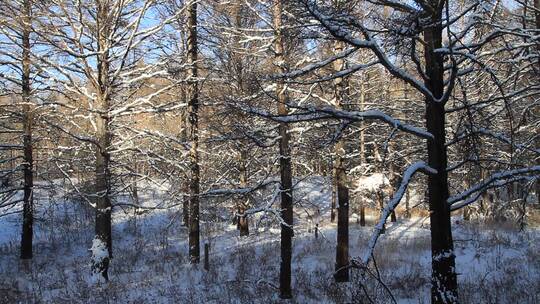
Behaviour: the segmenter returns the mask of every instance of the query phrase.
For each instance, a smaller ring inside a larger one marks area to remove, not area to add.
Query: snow
[[[438,171],[428,166],[425,162],[418,161],[407,168],[403,174],[403,177],[398,188],[395,192],[390,200],[384,208],[381,213],[380,218],[378,222],[375,226],[368,245],[368,249],[360,262],[366,266],[373,254],[374,249],[378,239],[382,233],[387,219],[393,211],[394,211],[404,195],[414,174],[419,171],[426,171],[430,174],[434,174]]]
[[[471,187],[465,191],[448,198],[447,202],[450,206],[452,211],[457,210],[468,205],[469,205],[477,200],[481,193],[488,189],[501,186],[513,181],[526,180],[532,181],[538,179],[540,175],[540,165],[510,170],[507,170],[494,173],[483,181]]]
[[[289,108],[300,109],[302,111],[291,113],[285,116],[271,113],[265,110],[254,107],[247,107],[240,105],[231,105],[239,108],[243,111],[278,122],[285,123],[293,123],[329,119],[339,119],[351,121],[355,121],[376,120],[388,124],[394,128],[421,138],[428,139],[432,139],[433,135],[421,128],[404,123],[381,111],[376,109],[372,109],[364,111],[347,111],[335,109],[334,107],[312,107],[314,106],[304,107],[298,105],[288,104]]]
[[[376,192],[385,187],[390,186],[390,182],[386,175],[381,173],[375,173],[370,175],[361,177],[356,179],[356,183],[357,187],[353,192],[366,192],[364,191],[372,192]]]
[[[102,278],[101,272],[105,269],[103,265],[108,265],[109,261],[109,254],[106,243],[97,237],[95,237],[92,242],[92,246],[90,250],[91,252],[91,268],[93,274],[91,278],[91,282],[96,283],[101,282]]]
[[[92,244],[92,246],[90,250],[92,254],[91,260],[92,259],[95,263],[99,263],[101,262],[105,259],[109,257],[108,251],[106,245],[103,241],[98,238],[94,238]]]
[[[257,214],[250,218],[250,236],[240,238],[235,226],[223,221],[211,221],[202,213],[201,246],[210,243],[210,271],[204,271],[202,265],[190,265],[188,253],[187,229],[181,226],[181,206],[165,209],[153,209],[141,214],[114,208],[113,217],[113,254],[109,283],[93,282],[88,263],[92,257],[102,258],[108,255],[103,242],[93,238],[93,211],[83,203],[72,200],[62,200],[60,193],[52,203],[36,192],[37,206],[35,244],[35,255],[28,272],[22,271],[18,261],[18,238],[20,231],[20,213],[0,218],[0,253],[0,299],[5,294],[9,302],[88,303],[108,300],[117,303],[279,303],[276,288],[278,284],[280,228],[278,224],[263,220],[256,230],[254,225],[262,214]],[[486,223],[464,222],[457,217],[453,221],[457,272],[460,286],[460,298],[463,303],[537,303],[540,278],[540,229],[531,226],[521,233],[516,229]],[[362,296],[360,282],[377,299],[376,303],[390,303],[389,297],[375,280],[363,277],[358,270],[352,270],[352,283],[335,284],[333,280],[336,238],[336,224],[329,221],[331,195],[330,178],[311,177],[295,181],[294,195],[296,200],[293,246],[293,284],[295,301],[299,303],[349,303]],[[431,260],[429,219],[421,217],[401,219],[398,212],[398,223],[387,223],[386,233],[379,236],[374,254],[383,281],[392,292],[398,303],[429,303]],[[350,224],[350,256],[361,256],[368,251],[373,226],[361,227],[352,220]],[[141,184],[139,195],[142,206],[159,206],[167,194],[165,187]],[[314,237],[314,222],[319,224],[319,238]],[[200,201],[208,207],[214,202],[210,198]],[[128,197],[117,197],[117,203],[127,202]],[[367,219],[378,214],[368,210]],[[422,167],[417,164],[409,172],[413,171]]]

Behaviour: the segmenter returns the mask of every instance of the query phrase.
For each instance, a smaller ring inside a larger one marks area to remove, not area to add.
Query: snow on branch
[[[208,196],[216,196],[239,195],[246,195],[253,192],[266,187],[271,184],[280,183],[280,181],[276,179],[270,179],[251,187],[240,188],[230,189],[215,189],[209,190],[206,192],[200,194],[201,197]]]
[[[438,102],[445,102],[450,93],[446,93],[440,98],[436,98],[430,90],[420,81],[413,76],[397,66],[390,59],[376,40],[370,33],[368,29],[354,18],[344,16],[334,17],[323,14],[319,9],[315,1],[311,1],[305,0],[304,4],[313,17],[334,37],[349,44],[349,45],[363,49],[370,49],[390,74],[401,79],[409,84],[429,99]],[[356,38],[352,32],[346,29],[347,26],[352,26],[360,30],[365,39]],[[452,73],[449,83],[453,83],[456,73]],[[448,89],[452,89],[450,85]]]
[[[246,210],[243,215],[248,216],[253,215],[259,213],[263,213],[263,216],[260,217],[258,222],[256,226],[258,227],[261,220],[269,214],[275,218],[281,225],[286,227],[293,228],[289,224],[285,222],[281,215],[282,210],[280,209],[273,208],[273,206],[276,202],[280,196],[282,191],[285,191],[279,188],[281,187],[276,187],[275,191],[273,192],[272,197],[267,203],[267,204],[261,207],[253,208]]]
[[[376,60],[370,62],[366,64],[354,64],[350,66],[350,67],[326,76],[314,79],[308,80],[299,80],[295,79],[285,81],[288,83],[295,83],[307,85],[308,84],[315,84],[330,81],[335,79],[340,78],[353,74],[358,71],[367,69],[368,68],[380,63],[380,61]],[[285,76],[288,76],[292,74],[282,74]],[[304,69],[296,71],[295,72],[301,71]]]
[[[536,153],[536,154],[540,154],[540,149],[532,147],[522,144],[515,143],[512,139],[501,133],[495,132],[486,128],[478,128],[474,127],[471,131],[465,132],[459,136],[454,140],[446,144],[448,146],[455,144],[464,139],[476,134],[491,137],[501,142],[509,145],[517,149],[525,150]]]
[[[345,58],[353,54],[358,48],[355,47],[347,49],[346,50],[328,58],[324,60],[311,64],[305,66],[300,69],[292,71],[287,73],[274,75],[273,78],[295,78],[306,74],[310,72],[324,67],[332,63],[337,60]]]
[[[378,1],[372,0],[368,0],[367,2],[378,5],[382,5],[390,7],[398,11],[403,12],[416,14],[420,12],[419,11],[418,8],[417,8],[412,5],[410,5],[406,2],[402,2],[391,0],[376,0]]]
[[[337,119],[346,120],[354,122],[362,121],[370,119],[374,120],[378,120],[386,123],[394,128],[410,134],[412,134],[425,139],[432,139],[434,135],[418,127],[402,123],[402,122],[386,114],[379,110],[373,109],[362,111],[346,111],[328,107],[319,108],[310,106],[311,107],[301,107],[293,105],[288,105],[292,108],[297,108],[303,110],[303,112],[286,115],[280,115],[271,113],[264,110],[251,107],[245,107],[237,104],[236,106],[247,112],[278,122],[285,123],[293,123],[327,119]]]
[[[367,250],[361,260],[353,259],[351,262],[355,264],[367,265],[372,256],[377,241],[382,232],[387,219],[398,205],[404,195],[407,188],[414,174],[419,171],[428,174],[435,174],[438,172],[422,161],[418,161],[409,166],[405,171],[399,187],[384,209],[377,224],[375,226],[368,245]]]
[[[450,206],[451,211],[454,211],[473,203],[479,198],[482,193],[491,188],[499,187],[514,181],[523,180],[537,180],[540,176],[540,165],[512,170],[498,172],[492,175],[482,182],[477,184],[463,192],[448,198],[447,202]]]

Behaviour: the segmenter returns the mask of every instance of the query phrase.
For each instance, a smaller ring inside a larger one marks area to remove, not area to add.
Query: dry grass
[[[168,229],[151,232],[152,237],[145,236],[131,223],[115,234],[135,236],[125,240],[117,239],[111,273],[112,282],[106,284],[96,285],[88,282],[89,269],[86,262],[89,254],[84,251],[91,237],[92,230],[70,234],[67,221],[60,226],[55,247],[48,244],[40,245],[29,273],[22,275],[19,268],[9,266],[17,261],[17,246],[7,246],[0,253],[0,262],[5,272],[0,277],[0,303],[77,303],[154,303],[158,298],[174,303],[280,303],[275,287],[278,281],[279,263],[279,235],[266,233],[244,239],[227,236],[227,248],[211,248],[211,271],[203,271],[200,266],[190,266],[186,260],[185,228],[174,225]],[[298,234],[294,240],[293,279],[295,298],[291,303],[368,303],[367,296],[376,303],[391,303],[390,296],[381,283],[385,284],[396,298],[409,300],[413,303],[429,303],[430,269],[430,249],[429,230],[420,228],[415,224],[416,231],[405,236],[391,226],[377,246],[375,257],[380,275],[380,281],[360,270],[351,271],[351,283],[335,284],[333,278],[335,251],[335,229],[326,228],[317,240],[310,234]],[[482,264],[482,273],[470,272],[459,276],[461,303],[539,303],[540,285],[540,254],[536,235],[519,232],[515,225],[505,225],[492,221],[469,221],[455,226],[459,233],[456,242],[457,253],[474,256],[473,262],[458,259],[458,270]],[[371,231],[372,219],[366,228],[351,224],[350,255],[355,256],[363,252]],[[529,248],[520,256],[504,255],[508,251],[526,247],[529,243]],[[368,219],[376,218],[379,210],[367,209]],[[58,242],[64,237],[71,240],[65,243]],[[371,270],[376,273],[372,264]]]
[[[536,206],[536,207],[528,209],[527,220],[528,223],[530,227],[534,227],[536,228],[540,227],[540,206]]]

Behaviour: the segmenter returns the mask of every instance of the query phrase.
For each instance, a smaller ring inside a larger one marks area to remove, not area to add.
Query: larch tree
[[[535,18],[535,22],[536,30],[540,30],[540,0],[534,0]],[[540,203],[540,178],[536,182],[536,189],[537,203]],[[533,113],[537,119],[540,117],[540,106],[537,101],[535,109],[536,109]],[[535,146],[536,150],[540,150],[540,137],[538,136],[536,137]],[[537,75],[540,79],[540,55],[537,55],[538,57],[537,61],[539,66],[537,70]],[[537,125],[536,134],[540,134],[540,125]],[[540,53],[540,43],[537,43],[537,53]],[[540,156],[537,156],[536,165],[540,164]]]
[[[32,257],[33,219],[33,150],[32,139],[33,117],[33,112],[31,100],[30,73],[31,68],[30,47],[31,49],[30,41],[32,4],[30,0],[23,1],[23,20],[22,24],[23,28],[22,43],[23,50],[22,59],[22,68],[23,72],[22,77],[23,111],[23,141],[24,167],[23,171],[24,177],[24,185],[23,190],[24,194],[23,201],[23,226],[21,240],[21,259],[28,259]]]
[[[424,119],[426,130],[414,131],[396,119],[384,116],[375,111],[353,112],[292,105],[304,109],[304,116],[297,114],[286,121],[293,122],[333,117],[350,123],[364,119],[380,119],[394,125],[394,132],[400,130],[414,134],[426,140],[425,156],[428,162],[414,162],[401,174],[402,178],[393,196],[384,207],[361,263],[367,263],[371,258],[378,236],[383,232],[386,219],[390,216],[405,193],[408,185],[415,172],[421,171],[428,174],[427,199],[430,211],[432,260],[432,282],[431,297],[433,303],[454,303],[458,302],[456,269],[451,224],[451,210],[457,210],[473,202],[488,189],[520,179],[534,179],[539,167],[520,164],[518,169],[504,170],[485,177],[484,181],[450,197],[448,174],[458,165],[449,165],[448,149],[456,146],[460,141],[448,141],[447,132],[448,106],[453,94],[456,83],[474,72],[480,74],[490,75],[482,60],[488,61],[489,55],[481,53],[482,49],[500,37],[511,33],[496,29],[486,34],[481,42],[472,42],[467,35],[483,23],[477,19],[477,8],[481,11],[483,7],[475,5],[466,6],[457,11],[450,10],[450,2],[417,2],[415,7],[404,3],[384,0],[372,3],[387,17],[391,10],[395,17],[383,26],[403,27],[403,23],[410,24],[409,31],[395,30],[387,31],[373,26],[368,19],[360,18],[357,10],[337,10],[330,4],[314,1],[302,1],[302,5],[310,13],[306,23],[312,27],[316,22],[334,39],[344,43],[350,48],[337,55],[288,73],[284,77],[297,77],[322,68],[361,49],[370,50],[376,58],[373,63],[352,67],[338,75],[343,76],[376,64],[382,66],[392,76],[406,83],[423,96],[425,109]],[[481,104],[495,104],[506,96],[501,92],[502,97],[491,94]],[[396,60],[397,53],[402,58],[408,58],[413,66],[412,70]],[[500,88],[497,74],[486,77]],[[455,27],[456,22],[463,18],[467,21],[463,27]],[[331,79],[338,76],[330,76],[322,79]],[[352,264],[356,264],[359,260],[353,259]],[[444,34],[449,38],[443,41]],[[468,107],[457,108],[463,110]]]
[[[284,299],[292,298],[291,275],[293,224],[293,192],[292,177],[291,154],[289,143],[289,129],[287,124],[282,122],[279,126],[279,163],[281,183],[280,187],[281,195],[281,251],[280,274],[280,297]],[[277,72],[281,74],[287,72],[287,55],[285,52],[285,34],[283,22],[283,4],[282,0],[274,0],[273,5],[273,24],[275,33],[274,50],[275,57],[274,62]],[[287,88],[282,79],[277,81],[276,88],[276,94],[278,110],[278,115],[284,116],[288,114],[288,110],[287,106],[288,102]]]
[[[17,188],[4,190],[5,195],[12,191],[22,190],[23,215],[21,237],[20,258],[24,260],[31,259],[33,255],[34,183],[34,154],[33,149],[34,143],[33,138],[35,103],[38,98],[32,85],[35,79],[39,84],[39,77],[32,49],[37,36],[33,34],[33,14],[39,15],[34,12],[34,6],[31,0],[7,1],[0,5],[1,12],[0,33],[4,45],[0,51],[0,60],[5,68],[0,73],[0,77],[10,82],[13,93],[9,96],[17,105],[16,115],[22,126],[20,131],[10,131],[22,135],[18,144],[11,148],[22,149],[21,161],[22,177],[21,189]],[[13,169],[2,173],[2,177],[5,181],[12,179]],[[11,198],[3,203],[13,205],[18,201]]]
[[[54,56],[40,58],[49,79],[50,86],[58,88],[66,102],[55,102],[56,106],[76,112],[74,116],[63,117],[67,122],[53,124],[56,128],[80,142],[91,144],[94,151],[94,189],[89,201],[95,209],[95,236],[92,246],[92,270],[108,280],[108,268],[112,254],[112,227],[111,218],[113,206],[115,173],[113,171],[113,157],[123,151],[138,151],[130,145],[134,142],[129,138],[119,135],[118,131],[129,129],[124,118],[135,115],[172,111],[179,108],[178,104],[161,97],[167,92],[176,87],[176,83],[165,79],[168,75],[167,66],[168,58],[160,57],[161,49],[148,43],[154,38],[183,11],[179,10],[172,16],[164,20],[154,20],[156,3],[152,0],[138,1],[120,1],[99,0],[92,2],[70,1],[55,1],[41,6],[47,15],[39,23],[40,36],[54,52]],[[141,85],[158,78],[163,79],[162,86],[141,96]],[[73,117],[84,118],[88,128],[83,128],[73,121]],[[144,62],[153,57],[151,62]]]
[[[197,11],[198,1],[194,0],[187,4],[187,25],[188,29],[187,34],[187,64],[189,65],[188,84],[189,84],[188,91],[187,133],[190,147],[189,160],[190,175],[189,176],[189,254],[191,263],[199,263],[200,259],[200,229],[199,218],[200,214],[199,207],[200,177],[199,156],[199,96],[198,73],[198,47],[197,36],[198,32],[197,21]]]
[[[333,164],[335,172],[334,182],[336,183],[337,195],[337,235],[335,275],[334,275],[336,282],[349,282],[349,193],[347,171],[345,162],[346,150],[343,136],[340,136],[334,148],[335,159]],[[349,84],[346,78],[339,77],[334,80],[335,92],[335,101],[336,109],[341,110],[349,97]],[[339,59],[333,62],[336,73],[346,69],[345,60]],[[334,50],[337,55],[343,51],[343,43],[336,40]]]
[[[523,229],[531,196],[539,196],[539,57],[540,0],[519,3],[518,8],[508,9],[499,1],[378,0],[358,1],[324,0],[245,0],[223,1],[177,0],[6,0],[0,3],[0,213],[22,212],[21,259],[32,258],[33,198],[39,186],[47,181],[52,189],[66,188],[66,203],[76,196],[90,214],[84,225],[95,219],[91,252],[92,273],[108,281],[113,252],[113,219],[122,208],[128,221],[151,209],[170,212],[168,229],[182,220],[187,229],[189,271],[196,271],[201,258],[201,243],[222,236],[234,216],[243,246],[264,228],[280,228],[279,285],[279,298],[293,299],[293,228],[298,226],[319,237],[321,215],[330,206],[330,222],[337,222],[335,259],[328,259],[335,282],[353,282],[339,286],[340,291],[359,282],[366,297],[372,267],[379,276],[377,243],[390,219],[394,223],[400,202],[406,200],[406,217],[410,217],[409,191],[415,190],[415,207],[425,204],[429,219],[431,266],[430,298],[432,303],[458,303],[458,268],[452,232],[453,214],[470,220],[473,202],[480,201],[481,216],[505,215],[505,210],[518,211]],[[365,226],[367,203],[381,211],[368,240],[359,256],[351,258],[349,214],[359,210],[359,224]],[[41,159],[39,143],[46,147],[47,168],[54,176],[38,175],[37,164]],[[245,275],[249,259],[238,261],[237,275]],[[205,246],[205,270],[207,266],[209,246]],[[169,236],[163,233],[163,243],[168,246]],[[251,252],[237,247],[239,255]],[[165,196],[156,195],[156,184]],[[420,181],[415,176],[419,172],[425,175]],[[359,294],[355,289],[345,296]]]

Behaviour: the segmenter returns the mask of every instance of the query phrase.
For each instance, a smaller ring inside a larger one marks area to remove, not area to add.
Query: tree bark
[[[291,274],[292,246],[293,228],[293,212],[292,171],[289,141],[288,127],[286,123],[279,123],[279,132],[280,138],[279,142],[281,183],[280,187],[281,195],[281,217],[283,221],[281,225],[281,253],[280,276],[280,298],[285,299],[292,299]],[[275,62],[277,66],[278,72],[282,73],[286,71],[286,58],[284,46],[284,34],[282,28],[282,19],[283,9],[281,0],[275,0],[273,10],[273,19],[275,35],[274,49],[275,55]],[[276,90],[279,115],[288,115],[288,110],[287,106],[288,98],[285,85],[282,80],[277,80]]]
[[[394,194],[393,192],[399,185],[399,180],[396,173],[396,166],[393,161],[391,161],[390,166],[390,170],[389,175],[390,179],[390,186],[389,188],[392,194],[390,196],[391,198]],[[395,210],[394,209],[391,213],[391,222],[396,222],[397,218]],[[390,151],[394,151],[393,147],[395,146],[392,142],[390,145],[391,146]]]
[[[410,202],[410,191],[411,190],[407,189],[405,195],[406,193],[405,204],[405,218],[409,219],[410,217],[411,219]]]
[[[244,214],[250,204],[250,195],[248,194],[245,198],[241,198],[237,203],[237,227],[240,233],[240,236],[249,236],[249,224],[248,217]],[[245,93],[243,56],[232,51],[231,57],[234,65],[237,82],[237,86],[239,94]],[[239,157],[238,161],[239,165],[239,179],[241,188],[246,188],[248,183],[247,166],[246,167],[248,155],[247,149],[243,147],[243,141],[240,141],[239,153]],[[235,4],[233,9],[234,25],[236,30],[241,30],[244,26],[242,21],[243,3],[240,1]],[[239,49],[243,48],[238,36],[234,36],[234,46]],[[240,120],[243,121],[246,119],[240,112]]]
[[[360,208],[360,226],[364,227],[366,225],[365,214],[365,206],[362,202],[362,204]]]
[[[490,214],[491,204],[487,190],[481,194],[480,205],[480,214],[483,216],[487,216]],[[507,197],[508,201],[512,201],[514,199],[514,195],[512,185],[512,183],[511,183],[507,185]],[[488,173],[485,168],[480,168],[480,180],[484,180],[484,179],[488,178]]]
[[[336,208],[337,192],[337,175],[336,162],[334,159],[332,162],[332,176],[331,180],[332,184],[332,188],[331,207],[331,223],[335,222],[336,213],[335,212]]]
[[[190,178],[189,174],[186,174],[181,186],[183,194],[182,201],[182,225],[189,228],[190,196],[190,189],[189,182]],[[188,134],[189,123],[188,122],[188,115],[187,111],[184,111],[181,116],[182,120],[183,127],[180,134],[182,141],[187,142],[189,141]],[[182,85],[181,91],[182,99],[183,103],[188,104],[187,95],[187,88]]]
[[[31,84],[30,86],[31,60],[30,56],[31,8],[32,4],[30,0],[23,1],[22,50],[22,94],[23,104],[22,108],[23,122],[23,157],[24,161],[23,170],[24,179],[23,192],[23,220],[21,240],[21,246],[20,259],[31,259],[33,255],[33,189],[33,146],[32,139],[33,111],[31,103]]]
[[[366,162],[365,139],[365,133],[364,128],[365,126],[363,121],[361,121],[359,126],[360,128],[360,162],[363,166]],[[359,108],[360,112],[365,110],[365,100],[366,92],[365,83],[369,80],[362,79],[360,95]],[[360,226],[364,227],[366,225],[365,216],[365,205],[361,197],[360,200]],[[367,79],[367,72],[365,76]],[[365,195],[364,193],[359,195]]]
[[[457,282],[455,267],[455,259],[451,227],[450,209],[447,203],[447,199],[449,195],[447,171],[447,153],[445,145],[445,111],[443,103],[426,98],[426,111],[425,115],[427,130],[435,137],[427,141],[428,159],[428,165],[437,170],[437,174],[428,175],[428,199],[430,210],[430,217],[432,257],[432,278],[431,297],[432,303],[458,303]],[[440,53],[434,51],[442,47],[442,7],[431,16],[431,25],[424,30],[424,47],[426,71],[428,78],[426,85],[436,99],[443,96],[444,88],[444,76],[443,59]]]
[[[463,189],[468,189],[470,188],[472,183],[472,179],[471,174],[467,174],[467,176],[464,176],[463,179]],[[469,221],[471,218],[471,210],[470,206],[465,206],[467,207],[463,208],[463,220],[465,221]],[[470,169],[473,166],[469,166],[469,171]]]
[[[349,282],[349,270],[347,267],[349,263],[349,190],[347,184],[347,178],[342,155],[337,158],[337,191],[338,209],[337,238],[335,274],[334,277],[337,282]],[[336,152],[342,154],[344,149],[341,140],[336,146]]]
[[[210,269],[209,257],[210,245],[207,243],[205,243],[204,246],[204,269],[207,271],[211,270]]]
[[[98,145],[96,149],[95,178],[96,203],[95,226],[95,238],[99,240],[106,245],[109,256],[100,261],[94,261],[93,269],[99,273],[108,281],[108,270],[109,262],[112,257],[111,204],[110,197],[111,183],[110,160],[110,153],[109,151],[111,142],[110,121],[109,110],[110,112],[110,95],[109,64],[108,42],[110,30],[110,24],[108,24],[108,3],[104,2],[97,2],[97,9],[98,30],[97,34],[99,55],[97,61],[98,85],[98,97],[96,103],[99,112],[96,118],[96,138]]]
[[[190,190],[188,181],[183,182],[183,190],[184,194],[182,198],[182,213],[183,211],[182,218],[182,225],[185,227],[189,227],[189,217],[190,207],[189,209],[190,203],[190,198],[189,194]]]
[[[379,205],[379,212],[381,215],[384,209],[384,191],[381,187],[381,189],[378,189],[375,195],[376,195],[376,198]],[[381,234],[384,234],[386,231],[386,224],[383,224],[381,231]]]
[[[96,125],[98,131],[97,135],[99,146],[96,152],[96,225],[95,230],[97,237],[107,244],[109,255],[112,255],[111,222],[111,212],[110,189],[111,176],[110,169],[110,155],[108,150],[110,145],[110,134],[108,125],[110,121],[106,114],[103,114],[98,117]],[[105,99],[100,100],[101,109],[107,109],[109,105],[109,101]]]
[[[540,30],[540,0],[534,0],[535,16],[535,25],[537,30]],[[537,199],[537,204],[540,204],[540,179],[537,178],[535,188]],[[534,117],[540,117],[540,106],[537,105],[534,112]],[[540,139],[537,135],[536,138],[535,145],[537,150],[540,149]],[[539,71],[539,77],[540,75],[540,55],[538,59],[538,66],[537,70]],[[540,42],[537,42],[537,52],[540,54]],[[536,165],[540,165],[540,157],[537,157],[535,163]],[[536,134],[540,134],[540,126],[536,128]]]
[[[345,143],[342,135],[335,146],[335,161],[334,165],[336,174],[336,183],[338,207],[337,240],[335,272],[334,277],[337,282],[349,282],[349,258],[348,254],[349,248],[349,193],[347,177],[344,158],[345,156]],[[348,91],[348,84],[345,78],[338,78],[334,81],[336,109],[342,109],[343,104],[346,100]],[[334,61],[334,71],[339,72],[345,68],[345,61],[342,59]],[[343,50],[342,42],[336,42],[334,48],[335,53],[338,54]]]
[[[199,107],[198,88],[198,66],[197,62],[198,58],[197,27],[197,1],[192,1],[189,5],[187,10],[188,18],[188,36],[187,40],[189,72],[189,83],[188,122],[188,135],[190,143],[190,151],[189,155],[190,170],[189,193],[190,200],[189,209],[189,254],[191,263],[199,263],[200,259],[200,239],[199,216],[199,190],[200,175],[198,146],[199,142],[198,127],[198,111]]]
[[[240,236],[249,236],[249,224],[248,219],[245,213],[249,203],[244,203],[244,201],[238,201],[238,217],[237,221],[238,229],[240,232]],[[239,167],[240,183],[240,187],[243,188],[247,187],[247,177],[246,158],[245,151],[241,151],[240,154]],[[249,195],[244,199],[249,202]]]
[[[134,205],[139,206],[140,201],[139,203],[138,184],[138,172],[139,174],[138,165],[136,161],[135,161],[133,165],[133,170],[135,171],[132,180],[131,190],[132,194],[133,202]]]
[[[360,129],[360,162],[363,166],[366,162],[365,149],[365,133],[364,128],[365,126],[363,120],[362,120],[359,125]],[[365,107],[365,99],[366,93],[365,84],[366,80],[362,79],[361,86],[360,94],[359,109],[360,111],[364,111]]]

